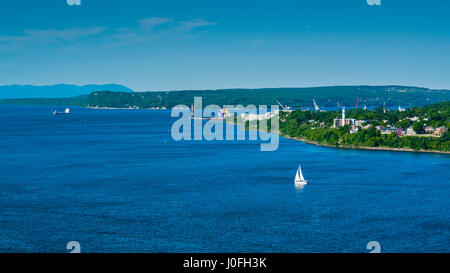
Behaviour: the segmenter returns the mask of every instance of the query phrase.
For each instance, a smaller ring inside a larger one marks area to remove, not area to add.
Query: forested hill
[[[52,104],[79,105],[95,107],[136,108],[146,108],[163,107],[170,108],[178,104],[191,105],[194,97],[203,97],[203,105],[216,104],[221,106],[226,105],[275,105],[278,101],[284,105],[288,105],[294,108],[313,107],[312,99],[316,100],[320,107],[335,107],[338,103],[343,106],[354,107],[358,98],[360,107],[365,106],[379,106],[384,104],[392,106],[418,106],[450,100],[450,90],[434,90],[425,88],[396,86],[332,86],[330,87],[300,88],[237,89],[205,90],[142,92],[115,92],[105,91],[93,92],[89,96],[63,99],[18,99],[0,100],[0,103],[17,104]]]
[[[215,104],[222,105],[247,105],[251,104],[258,105],[274,105],[278,101],[285,105],[297,108],[301,107],[312,106],[313,98],[322,107],[334,107],[338,105],[354,106],[358,98],[360,99],[360,106],[367,105],[367,106],[392,105],[412,106],[429,104],[450,100],[450,90],[434,90],[423,88],[396,86],[335,86],[333,87],[301,88],[243,89],[207,90],[156,92],[125,93],[121,92],[94,92],[88,98],[87,102],[89,106],[98,107],[137,107],[142,108],[161,107],[165,107],[169,108],[179,104],[192,105],[194,97],[203,97],[203,105]]]

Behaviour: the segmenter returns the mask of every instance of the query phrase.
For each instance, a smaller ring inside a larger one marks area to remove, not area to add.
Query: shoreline
[[[416,150],[409,148],[402,148],[380,147],[375,147],[361,146],[357,147],[353,146],[344,146],[342,145],[336,146],[324,143],[320,143],[315,141],[311,141],[304,138],[293,137],[283,134],[279,131],[274,131],[274,133],[276,133],[280,136],[287,139],[290,139],[302,142],[308,144],[319,146],[330,148],[346,149],[359,150],[385,151],[403,152],[426,153],[445,154],[450,155],[450,152],[443,151],[423,150]],[[258,129],[250,128],[244,130],[256,130]],[[232,123],[235,124],[237,123]]]
[[[426,153],[448,154],[450,154],[450,152],[443,151],[423,150],[416,150],[409,148],[401,148],[379,147],[375,147],[361,146],[357,147],[353,146],[345,146],[341,145],[335,146],[323,143],[312,141],[302,138],[293,137],[286,135],[284,135],[278,132],[280,136],[289,139],[300,141],[304,143],[325,147],[332,148],[348,149],[359,150],[391,151],[398,152],[405,152]]]

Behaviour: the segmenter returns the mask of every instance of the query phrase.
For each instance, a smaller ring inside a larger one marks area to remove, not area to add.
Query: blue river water
[[[450,252],[450,156],[437,154],[352,150],[321,147],[287,139],[280,139],[280,148],[274,152],[261,152],[259,141],[173,141],[169,131],[175,119],[170,118],[170,111],[72,109],[72,115],[52,116],[53,107],[0,105],[0,252],[68,252],[65,247],[69,241],[79,241],[82,252],[370,252],[366,248],[368,241],[380,242],[382,252]],[[299,162],[309,183],[302,189],[295,188],[293,181]]]

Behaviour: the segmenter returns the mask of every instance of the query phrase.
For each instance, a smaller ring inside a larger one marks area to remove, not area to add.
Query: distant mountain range
[[[98,91],[111,91],[130,92],[134,91],[126,86],[113,84],[97,85],[83,85],[83,86],[64,84],[59,84],[57,85],[40,86],[28,85],[16,85],[0,86],[0,99],[25,98],[58,98],[73,97],[81,95],[87,95],[93,92]]]

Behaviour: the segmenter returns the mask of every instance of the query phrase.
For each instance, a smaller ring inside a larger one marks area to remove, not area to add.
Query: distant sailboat
[[[295,180],[295,184],[298,185],[305,185],[307,184],[307,180],[305,180],[302,173],[301,166],[299,165],[296,175]]]
[[[66,108],[64,112],[57,112],[56,109],[53,113],[53,115],[69,115],[70,113],[70,108]]]

